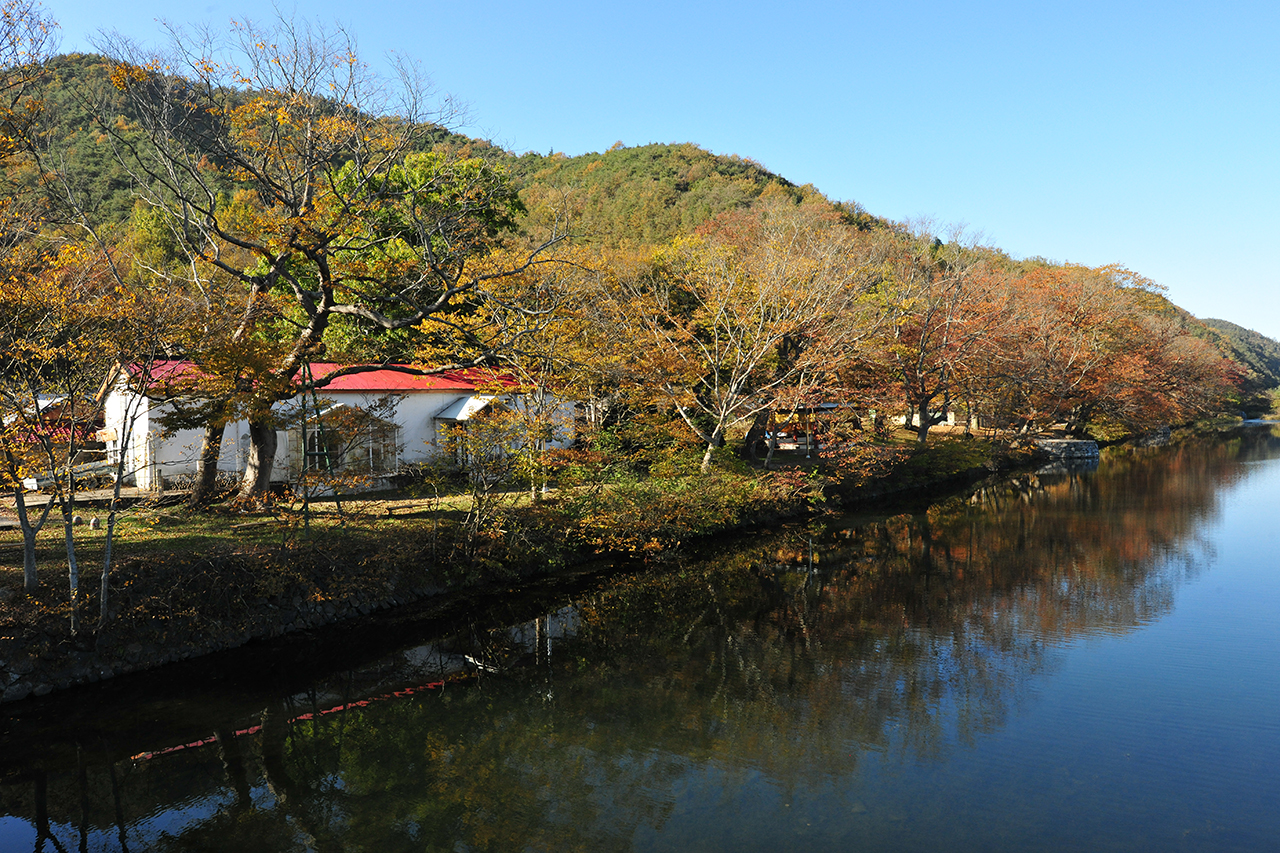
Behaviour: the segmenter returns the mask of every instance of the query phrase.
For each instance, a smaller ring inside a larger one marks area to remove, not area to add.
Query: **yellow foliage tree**
[[[168,213],[192,257],[240,284],[240,324],[230,334],[231,345],[269,355],[270,365],[236,390],[248,415],[252,447],[241,495],[254,498],[266,490],[275,456],[275,428],[270,405],[295,394],[302,365],[320,351],[329,325],[341,316],[371,331],[403,329],[445,317],[467,300],[484,299],[488,283],[528,268],[555,242],[554,238],[527,249],[500,269],[487,259],[522,208],[505,170],[484,160],[423,152],[428,134],[449,112],[427,110],[428,88],[408,67],[394,85],[376,76],[359,58],[347,33],[282,20],[270,27],[234,23],[229,39],[195,38],[174,29],[168,55],[148,55],[122,40],[112,44],[114,84],[127,95],[139,119],[135,127],[121,129],[103,116],[99,127],[119,140],[124,161],[149,204]]]
[[[144,292],[127,286],[112,274],[112,267],[95,248],[73,242],[45,250],[32,240],[10,256],[11,270],[0,282],[0,449],[3,453],[0,481],[14,495],[24,539],[25,586],[36,587],[35,539],[53,506],[62,512],[74,633],[79,630],[80,572],[74,525],[78,490],[77,465],[89,459],[84,452],[93,435],[107,386],[123,362],[141,366],[153,362],[190,310],[175,294],[162,290]],[[39,518],[33,520],[27,512],[24,484],[52,492]],[[102,606],[105,615],[112,525],[109,521],[107,545],[103,563]],[[117,489],[123,473],[117,469]]]
[[[722,444],[729,426],[781,405],[796,405],[814,393],[832,373],[846,349],[869,332],[874,320],[863,309],[869,278],[857,236],[821,207],[778,202],[750,215],[726,221],[712,235],[681,238],[656,252],[648,265],[605,282],[595,300],[596,316],[608,335],[621,342],[635,385],[650,392],[653,401],[674,407],[683,423],[706,446],[700,470],[709,472],[714,449]]]

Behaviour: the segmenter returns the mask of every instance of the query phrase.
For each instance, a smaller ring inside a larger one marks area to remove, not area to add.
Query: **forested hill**
[[[799,187],[746,158],[713,154],[693,144],[652,144],[629,148],[618,143],[605,152],[570,156],[559,153],[517,155],[486,142],[436,127],[424,134],[423,145],[503,163],[511,172],[529,210],[529,226],[536,228],[549,219],[568,220],[579,240],[613,246],[659,244],[690,231],[721,213],[746,207],[767,193],[781,193],[797,199],[818,193],[811,187]],[[112,152],[110,140],[97,129],[93,113],[118,116],[123,123],[134,120],[123,97],[110,85],[106,60],[93,54],[70,54],[53,58],[40,85],[42,98],[66,153],[65,169],[74,176],[93,217],[100,223],[118,223],[127,220],[134,202],[130,179]],[[850,222],[866,228],[880,221],[856,205],[838,205]]]
[[[764,195],[779,194],[798,199],[818,192],[811,187],[799,187],[746,158],[713,154],[692,144],[652,144],[629,148],[618,143],[602,154],[594,152],[578,156],[526,154],[515,159],[512,165],[532,216],[545,217],[558,210],[567,210],[574,221],[574,231],[587,240],[612,245],[658,244],[689,232],[723,212],[746,207]],[[850,222],[865,228],[879,221],[856,205],[838,205]]]
[[[58,168],[71,177],[80,201],[95,224],[106,225],[124,223],[130,216],[135,200],[131,179],[113,150],[111,139],[100,130],[96,116],[115,116],[117,130],[137,120],[123,94],[111,85],[108,61],[101,56],[92,54],[67,54],[50,58],[45,73],[37,82],[35,94],[43,104],[45,114],[50,120],[49,135],[56,141]],[[423,143],[490,159],[514,160],[511,155],[485,142],[454,133],[442,127],[431,127],[422,135]]]
[[[1219,319],[1206,319],[1201,322],[1219,336],[1221,346],[1234,360],[1248,368],[1252,374],[1256,374],[1260,386],[1266,388],[1280,387],[1280,342],[1231,322]]]

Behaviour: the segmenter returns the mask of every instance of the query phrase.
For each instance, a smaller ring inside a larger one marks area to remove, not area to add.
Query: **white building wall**
[[[104,404],[104,432],[113,437],[107,440],[108,459],[116,461],[120,452],[125,452],[124,476],[140,489],[158,488],[162,478],[168,480],[196,474],[203,437],[203,429],[180,429],[166,435],[161,418],[173,409],[169,403],[146,400],[125,392],[121,383],[108,396]],[[238,474],[243,472],[247,460],[248,440],[248,424],[242,420],[226,425],[218,466],[218,470]],[[292,467],[287,433],[279,430],[275,480],[286,480]]]
[[[162,477],[167,481],[196,474],[203,440],[203,429],[181,429],[165,436],[157,424],[150,432],[150,457],[153,461],[145,478],[139,477],[137,484],[139,488],[152,488],[158,485],[157,477]],[[218,471],[241,475],[247,464],[249,449],[249,427],[247,421],[239,420],[227,424],[223,436],[218,464]],[[292,477],[294,449],[288,431],[278,430],[277,435],[277,449],[271,478],[273,482],[286,482]],[[153,418],[163,414],[164,408],[153,410]]]
[[[126,407],[132,399],[137,410],[128,447],[125,472],[139,488],[156,488],[162,477],[167,481],[196,474],[203,433],[201,429],[181,429],[165,436],[160,418],[173,407],[166,403],[144,401],[136,407],[136,398],[125,393],[120,384],[105,401],[105,429],[117,436],[115,442],[108,442],[109,453],[118,449],[125,432]],[[400,394],[394,418],[398,428],[399,459],[402,464],[422,462],[444,452],[443,432],[445,424],[435,417],[451,406],[474,395],[464,390]],[[225,431],[218,465],[219,471],[240,475],[247,464],[249,442],[247,421],[228,423]],[[277,432],[277,452],[272,479],[278,482],[291,481],[301,469],[303,460],[300,429]],[[383,394],[331,390],[320,398],[321,409],[336,404],[367,408],[383,398]],[[552,443],[558,447],[569,446],[573,437],[573,409],[571,404],[562,404],[558,411],[560,439]],[[289,401],[278,406],[295,414],[298,403]]]
[[[942,423],[948,426],[954,426],[957,424],[956,413],[952,410],[948,410],[945,419]],[[911,419],[911,426],[916,427],[920,427],[920,417],[918,413],[914,413]],[[893,418],[894,422],[904,426],[908,423],[905,415],[900,415]]]
[[[158,428],[155,424],[153,410],[157,404],[133,395],[121,393],[123,386],[117,385],[104,402],[104,431],[106,435],[107,457],[110,462],[118,462],[123,453],[124,458],[123,473],[126,481],[141,481],[150,484],[153,474],[153,457],[150,451]]]
[[[400,428],[401,459],[405,464],[425,461],[441,452],[441,436],[435,416],[457,401],[473,395],[467,392],[453,391],[408,394],[401,397],[396,412],[396,420]]]

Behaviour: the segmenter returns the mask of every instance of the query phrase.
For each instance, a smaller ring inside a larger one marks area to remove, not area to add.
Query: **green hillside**
[[[713,154],[693,144],[653,144],[629,148],[618,144],[606,151],[570,157],[560,153],[516,155],[486,142],[435,126],[423,128],[418,147],[439,149],[500,162],[510,169],[529,212],[525,226],[534,232],[554,221],[567,225],[580,241],[615,246],[657,244],[693,230],[719,214],[748,206],[766,194],[781,194],[797,199],[818,193],[813,187],[799,187],[746,158]],[[110,138],[100,130],[93,115],[113,116],[121,128],[135,120],[124,98],[110,85],[108,64],[102,57],[86,53],[53,57],[39,89],[49,121],[49,157],[76,179],[80,198],[97,224],[121,223],[129,217],[134,203],[133,182],[115,155]],[[840,206],[851,222],[867,228],[878,221],[855,204]]]
[[[542,220],[567,210],[575,232],[588,241],[611,245],[657,244],[691,231],[721,213],[746,207],[765,195],[781,194],[797,200],[818,192],[811,187],[799,187],[750,160],[734,156],[715,155],[692,144],[652,144],[630,148],[617,144],[602,154],[594,152],[578,156],[527,154],[514,159],[512,166],[532,218]],[[845,213],[861,225],[876,221],[857,206],[850,206]]]
[[[95,224],[119,223],[129,218],[134,202],[131,190],[133,182],[115,154],[109,138],[99,130],[95,115],[114,116],[118,125],[132,121],[125,100],[110,84],[106,60],[97,55],[73,54],[51,58],[36,95],[42,100],[47,123],[46,141],[48,163],[72,178],[76,192]]]
[[[134,206],[133,180],[116,155],[111,138],[101,130],[96,116],[107,118],[128,138],[127,126],[137,120],[124,96],[110,84],[108,63],[102,56],[90,54],[69,54],[50,58],[35,94],[42,102],[46,121],[45,144],[46,167],[56,168],[71,177],[78,199],[95,225],[120,224],[128,219]],[[440,126],[422,127],[418,147],[425,149],[440,147],[490,159],[512,160],[512,156],[485,142],[454,133]],[[227,190],[233,187],[228,179]]]
[[[1217,334],[1225,350],[1236,361],[1249,369],[1249,381],[1259,389],[1272,389],[1280,387],[1280,342],[1231,322],[1219,319],[1207,319],[1200,321]]]

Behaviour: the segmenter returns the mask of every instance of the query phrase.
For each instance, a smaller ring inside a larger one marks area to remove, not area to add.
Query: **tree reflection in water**
[[[207,744],[142,761],[123,758],[109,731],[67,733],[78,757],[69,763],[56,750],[0,777],[3,812],[27,822],[34,849],[266,850],[607,850],[649,846],[666,825],[718,801],[765,836],[804,792],[825,797],[827,830],[866,809],[848,793],[864,761],[940,762],[1001,727],[1026,699],[1037,674],[1052,670],[1062,645],[1089,634],[1127,632],[1170,611],[1178,585],[1214,559],[1202,529],[1215,512],[1218,490],[1250,471],[1242,462],[1275,454],[1271,434],[1257,432],[1225,441],[1112,455],[1097,472],[1029,474],[913,514],[836,518],[752,540],[708,559],[690,558],[610,582],[544,616],[512,627],[480,616],[464,631],[404,650],[361,672],[341,673],[263,708],[243,708],[202,736]],[[434,679],[444,684],[383,701],[350,705],[363,697]],[[700,817],[710,850],[725,816],[712,810]]]

